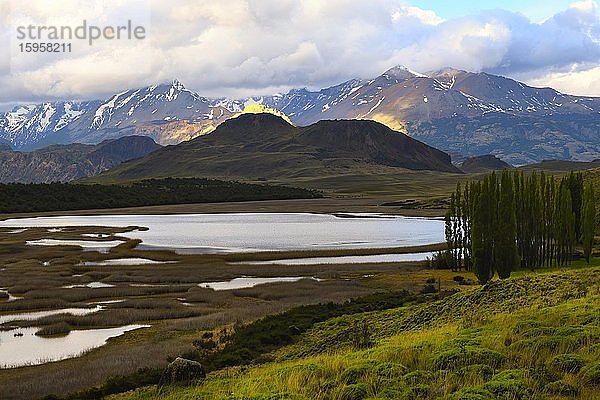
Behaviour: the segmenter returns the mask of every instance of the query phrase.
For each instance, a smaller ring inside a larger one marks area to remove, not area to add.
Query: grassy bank
[[[600,306],[600,270],[594,267],[523,276],[460,292],[436,301],[406,305],[389,310],[364,312],[332,318],[316,325],[301,335],[298,341],[271,354],[275,360],[258,366],[227,368],[211,373],[203,384],[187,387],[150,387],[114,397],[120,399],[418,399],[596,399],[600,397],[600,316],[597,311]],[[358,346],[352,333],[358,323],[367,326],[369,341],[365,346]]]

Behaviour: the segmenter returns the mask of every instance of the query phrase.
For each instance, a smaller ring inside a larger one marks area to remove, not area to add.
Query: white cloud
[[[544,87],[552,87],[564,93],[575,93],[581,95],[593,96],[600,97],[600,66],[579,71],[575,70],[567,72],[551,73],[528,81],[527,83],[533,86]]]
[[[355,77],[372,77],[397,64],[403,64],[421,72],[447,66],[514,76],[539,85],[554,85],[574,93],[600,93],[596,70],[600,63],[600,24],[597,3],[590,0],[578,1],[564,11],[541,23],[534,23],[521,14],[498,10],[445,20],[431,11],[408,5],[405,0],[302,0],[240,0],[218,1],[170,0],[139,0],[136,8],[127,0],[87,1],[81,0],[33,0],[28,2],[16,1],[17,9],[7,10],[6,2],[0,2],[0,49],[7,49],[14,34],[11,25],[16,15],[38,23],[51,24],[78,24],[84,18],[108,24],[129,19],[142,21],[149,26],[150,38],[140,45],[120,47],[108,42],[82,48],[70,56],[51,59],[36,56],[23,63],[7,56],[0,58],[0,102],[67,97],[89,98],[102,97],[125,88],[147,85],[178,77],[189,87],[209,96],[263,94],[295,87],[323,87]],[[147,1],[151,7],[139,6]],[[151,11],[151,20],[144,14]]]

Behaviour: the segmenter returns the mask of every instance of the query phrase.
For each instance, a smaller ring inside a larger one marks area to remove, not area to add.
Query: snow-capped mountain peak
[[[424,78],[428,78],[428,76],[415,71],[403,65],[397,65],[387,70],[383,75],[399,79],[407,79],[417,77]]]

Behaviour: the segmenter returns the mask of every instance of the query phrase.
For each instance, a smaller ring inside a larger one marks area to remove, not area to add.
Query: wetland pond
[[[77,240],[61,240],[50,234],[60,232],[63,227],[140,227],[119,235],[128,238],[141,240],[140,249],[172,250],[182,254],[233,253],[263,251],[351,249],[371,249],[426,245],[444,242],[444,220],[375,214],[251,213],[228,213],[224,214],[116,215],[64,216],[0,220],[0,228],[13,229],[7,233],[16,235],[29,228],[48,228],[49,237],[27,242],[31,246],[73,245],[82,247],[83,251],[107,252],[122,241],[108,239],[109,235],[98,233],[86,233]],[[109,329],[73,330],[66,335],[58,337],[41,337],[34,335],[38,328],[20,328],[0,331],[0,368],[34,365],[75,357],[91,349],[104,345],[109,338],[122,335],[129,331],[145,327],[145,325],[128,325]],[[261,263],[289,265],[376,262],[390,262],[422,260],[432,254],[428,252],[415,254],[399,254],[364,256],[326,257],[270,261]],[[294,282],[312,277],[246,277],[219,282],[205,282],[198,285],[216,290],[228,290],[280,282]],[[79,315],[100,311],[102,305],[91,308],[53,310],[0,316],[0,324],[21,319],[33,320],[49,315],[64,313]],[[83,263],[79,266],[106,266],[147,265],[149,269],[159,262],[141,258],[120,259]],[[91,283],[67,285],[62,288],[103,288],[114,286],[100,281]],[[9,301],[21,300],[9,294]],[[43,265],[52,268],[48,261]]]

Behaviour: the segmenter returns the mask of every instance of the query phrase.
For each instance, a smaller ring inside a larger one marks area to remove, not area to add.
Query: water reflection
[[[202,252],[206,253],[272,250],[293,250],[394,247],[421,245],[444,242],[444,220],[368,214],[338,216],[327,214],[293,213],[227,213],[223,214],[131,215],[63,216],[0,220],[0,227],[14,228],[25,227],[98,226],[135,226],[148,227],[148,230],[129,232],[124,236],[141,240],[146,248],[166,248],[179,250],[183,252]],[[112,242],[97,242],[105,246]],[[90,242],[83,241],[80,245],[84,246]]]
[[[248,288],[263,284],[282,282],[296,282],[305,279],[320,281],[316,278],[306,277],[271,277],[267,278],[251,277],[242,277],[238,278],[235,278],[229,281],[211,282],[200,283],[198,286],[206,288],[211,288],[217,291],[224,290],[230,290]]]
[[[56,361],[79,356],[87,351],[104,345],[108,339],[120,336],[126,332],[142,328],[149,327],[149,325],[138,325],[134,324],[115,328],[80,330],[75,330],[64,336],[47,338],[36,336],[37,328],[21,328],[9,331],[0,331],[0,368],[11,368],[29,365],[37,365],[52,361]]]
[[[31,321],[33,320],[37,320],[44,317],[61,314],[68,314],[77,316],[81,316],[96,312],[98,312],[104,308],[100,305],[95,306],[97,307],[89,308],[70,308],[51,310],[33,312],[10,314],[4,315],[0,315],[0,325],[9,322],[23,320]]]

